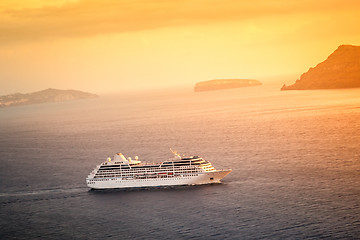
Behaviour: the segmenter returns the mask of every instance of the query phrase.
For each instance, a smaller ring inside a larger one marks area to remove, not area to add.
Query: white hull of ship
[[[105,178],[103,179],[99,178],[95,178],[87,179],[87,184],[89,188],[96,189],[103,189],[126,188],[149,187],[171,186],[182,185],[198,185],[215,183],[219,183],[225,176],[231,172],[231,170],[218,170],[218,171],[199,173],[195,176],[186,175],[171,177],[148,178],[146,179],[133,179],[111,178]]]

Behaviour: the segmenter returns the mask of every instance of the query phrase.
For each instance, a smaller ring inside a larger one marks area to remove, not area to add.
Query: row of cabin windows
[[[138,179],[135,181],[152,181],[152,179]],[[124,180],[122,181],[116,181],[117,183],[126,181],[128,180]],[[190,179],[190,177],[187,177],[184,179]],[[175,180],[179,180],[180,178],[176,178]],[[185,178],[181,178],[181,181],[182,180]],[[167,179],[170,180],[172,179]],[[166,180],[165,178],[164,180]]]
[[[109,170],[103,171],[105,170],[100,170],[96,173],[104,173],[102,174],[111,173],[150,173],[165,172],[182,171],[186,172],[189,171],[201,171],[201,168],[184,168],[181,167],[177,168],[172,168],[154,169],[149,169],[140,171],[138,170]]]
[[[201,172],[201,170],[199,169],[181,169],[183,170],[178,170],[172,171],[174,170],[166,171],[166,170],[154,172],[130,172],[126,171],[118,172],[108,172],[100,171],[95,175],[98,176],[105,176],[111,174],[128,175],[139,174],[156,174],[164,172],[169,173],[188,173]]]
[[[168,174],[160,175],[142,175],[138,176],[130,175],[120,175],[114,174],[116,175],[97,175],[93,178],[105,178],[122,177],[128,177],[145,178],[172,178],[177,177],[182,174],[166,175]],[[186,174],[186,176],[198,176],[198,174]]]
[[[188,163],[205,162],[209,162],[201,158],[185,158],[180,161],[166,161],[161,164],[171,164],[184,163]],[[129,166],[129,164],[123,164],[120,165],[120,162],[115,162],[115,164],[108,164],[107,162],[101,166],[108,167],[120,167]],[[131,165],[136,165],[134,164],[130,164]],[[156,166],[155,164],[154,166]]]
[[[182,169],[188,169],[186,168],[192,169],[196,169],[195,167],[191,167],[191,166],[186,167],[180,166],[181,167],[172,168],[174,167],[169,167],[153,169],[146,169],[148,168],[140,169],[119,169],[105,170],[100,168],[99,171],[100,172],[110,172],[108,173],[115,172],[120,172],[118,171],[125,172],[130,172],[134,171],[139,172],[151,172],[164,171],[168,170],[173,171],[171,170],[179,168]]]
[[[204,163],[208,163],[207,162],[202,160],[203,161],[191,162],[169,162],[164,163],[161,165],[154,165],[136,166],[131,166],[131,168],[157,168],[166,166],[170,167],[171,166],[182,166],[199,165]],[[123,169],[128,169],[130,168],[129,165],[108,165],[104,166],[101,166],[100,169],[105,170],[118,169],[122,168]]]

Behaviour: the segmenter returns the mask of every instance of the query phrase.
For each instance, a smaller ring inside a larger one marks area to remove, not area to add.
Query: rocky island
[[[341,45],[324,61],[320,63],[315,67],[310,69],[306,72],[301,75],[300,79],[296,80],[294,84],[287,86],[284,84],[281,90],[299,90],[322,89],[352,88],[356,88],[360,87],[360,46],[346,45]]]
[[[54,102],[59,102],[63,101],[74,100],[99,97],[97,95],[85,92],[74,90],[64,90],[52,89],[51,88],[37,92],[22,94],[23,93],[18,93],[2,96],[0,96],[0,107],[4,107],[22,105],[35,104],[39,103]]]
[[[212,80],[200,82],[196,83],[194,90],[195,92],[206,91],[220,90],[224,89],[237,88],[253,86],[262,85],[262,83],[256,80],[248,79],[218,79],[216,80]]]

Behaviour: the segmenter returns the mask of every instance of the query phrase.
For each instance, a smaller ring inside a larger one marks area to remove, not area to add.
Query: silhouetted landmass
[[[206,91],[220,90],[224,89],[237,88],[253,86],[262,85],[262,83],[256,80],[246,79],[219,79],[217,80],[212,80],[200,82],[196,83],[194,90],[195,92]]]
[[[310,68],[306,73],[302,74],[300,78],[292,85],[287,86],[284,84],[281,90],[298,90],[321,89],[353,88],[360,87],[360,46],[345,45],[341,45],[324,61],[320,63],[314,68]]]
[[[59,102],[63,101],[83,99],[99,97],[97,95],[85,92],[74,90],[64,90],[52,89],[51,88],[37,92],[22,94],[23,93],[18,93],[2,96],[0,96],[0,107],[4,107],[20,105],[24,105],[41,103],[52,102]]]

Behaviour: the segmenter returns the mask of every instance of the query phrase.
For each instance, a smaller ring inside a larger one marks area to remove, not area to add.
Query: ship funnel
[[[127,162],[127,160],[122,153],[116,153],[114,157],[115,162],[116,161],[120,161]]]

